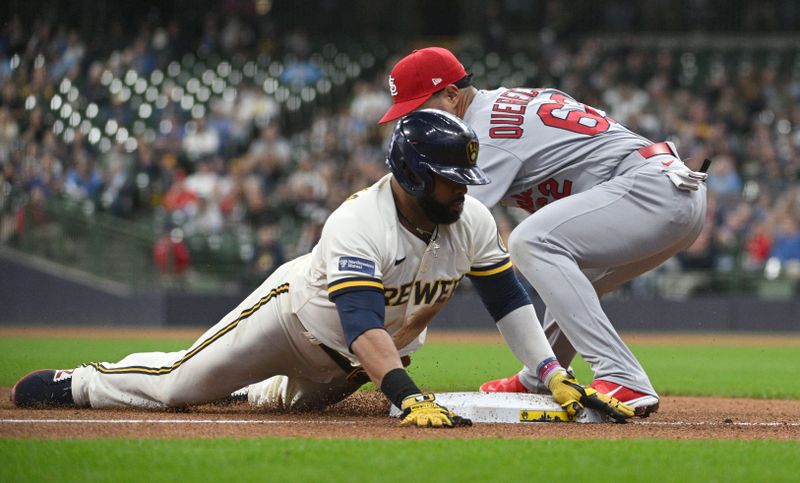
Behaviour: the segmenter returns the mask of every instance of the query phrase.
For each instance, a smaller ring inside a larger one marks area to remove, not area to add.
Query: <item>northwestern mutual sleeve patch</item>
[[[375,263],[369,260],[357,257],[349,256],[343,256],[339,258],[338,265],[339,271],[348,271],[361,273],[372,276],[375,274]]]

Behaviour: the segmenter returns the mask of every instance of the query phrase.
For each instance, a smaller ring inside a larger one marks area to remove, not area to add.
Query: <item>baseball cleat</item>
[[[480,392],[499,392],[522,393],[529,393],[531,392],[523,385],[519,379],[519,375],[516,374],[512,376],[483,383],[480,387]]]
[[[72,370],[56,370],[49,369],[33,371],[21,378],[13,387],[10,394],[11,401],[15,406],[23,408],[32,408],[62,407],[74,405],[71,386],[72,378]]]
[[[625,404],[634,408],[636,417],[646,418],[651,414],[657,412],[659,407],[659,397],[647,394],[633,390],[613,382],[600,379],[596,379],[588,386],[593,388],[599,392],[615,398]]]
[[[225,405],[230,404],[240,404],[248,402],[249,386],[247,386],[233,392],[228,396],[216,402],[215,404]]]

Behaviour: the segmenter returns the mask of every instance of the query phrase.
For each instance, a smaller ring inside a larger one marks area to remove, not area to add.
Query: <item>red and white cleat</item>
[[[520,382],[518,373],[512,376],[483,383],[480,387],[480,392],[499,392],[522,393],[530,393],[530,391]]]
[[[634,408],[636,417],[647,418],[651,413],[657,412],[659,407],[659,401],[658,397],[633,390],[619,384],[601,379],[596,379],[589,386],[601,393],[611,396],[625,404]]]

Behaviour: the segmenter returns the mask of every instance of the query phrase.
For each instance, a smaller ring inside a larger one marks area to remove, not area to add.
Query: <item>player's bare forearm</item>
[[[436,403],[433,394],[423,394],[402,368],[402,364],[392,337],[383,329],[371,329],[361,334],[352,344],[351,348],[372,380],[393,403],[402,410],[401,425],[421,427],[446,427],[471,426],[471,420],[458,416],[452,411]]]
[[[383,376],[392,369],[403,368],[397,349],[391,336],[384,329],[370,329],[360,335],[352,344],[351,348],[354,353],[372,381],[380,388]]]
[[[418,329],[414,328],[404,327],[399,330],[393,337],[394,344],[398,350],[405,347],[416,339],[425,327],[423,327]]]

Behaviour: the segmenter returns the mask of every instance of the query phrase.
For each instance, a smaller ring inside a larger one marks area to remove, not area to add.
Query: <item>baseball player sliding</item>
[[[449,299],[463,276],[470,277],[515,355],[535,372],[571,416],[588,405],[620,421],[633,415],[633,409],[590,388],[581,387],[558,363],[536,319],[530,300],[517,279],[488,209],[466,194],[468,186],[481,186],[490,182],[476,163],[479,146],[474,132],[459,119],[441,111],[425,110],[410,114],[398,122],[393,134],[387,159],[392,172],[372,186],[351,196],[327,220],[318,244],[311,253],[282,265],[255,291],[186,350],[170,353],[134,353],[115,363],[89,363],[70,371],[39,370],[20,379],[10,397],[17,406],[47,406],[168,408],[221,400],[234,391],[252,384],[248,396],[253,403],[274,403],[291,408],[317,408],[340,400],[357,390],[364,381],[363,371],[402,412],[402,425],[448,427],[472,424],[436,402],[434,395],[423,393],[404,369],[400,358],[417,350],[425,340],[427,325]]]
[[[692,171],[685,166],[672,143],[654,143],[628,130],[601,111],[581,103],[564,93],[552,88],[504,88],[477,91],[461,63],[447,49],[432,47],[415,51],[396,63],[388,80],[394,104],[379,122],[388,122],[419,108],[437,108],[459,116],[477,132],[481,146],[478,164],[492,180],[492,184],[473,187],[469,193],[490,208],[501,201],[531,213],[513,230],[509,242],[510,258],[546,303],[543,326],[560,364],[567,368],[577,352],[592,366],[595,377],[590,386],[636,408],[636,414],[644,417],[657,410],[660,401],[643,368],[619,336],[600,306],[599,297],[658,265],[691,244],[701,232],[706,210],[705,173]],[[547,390],[535,366],[527,365],[516,375],[482,384],[482,392],[539,392]]]

